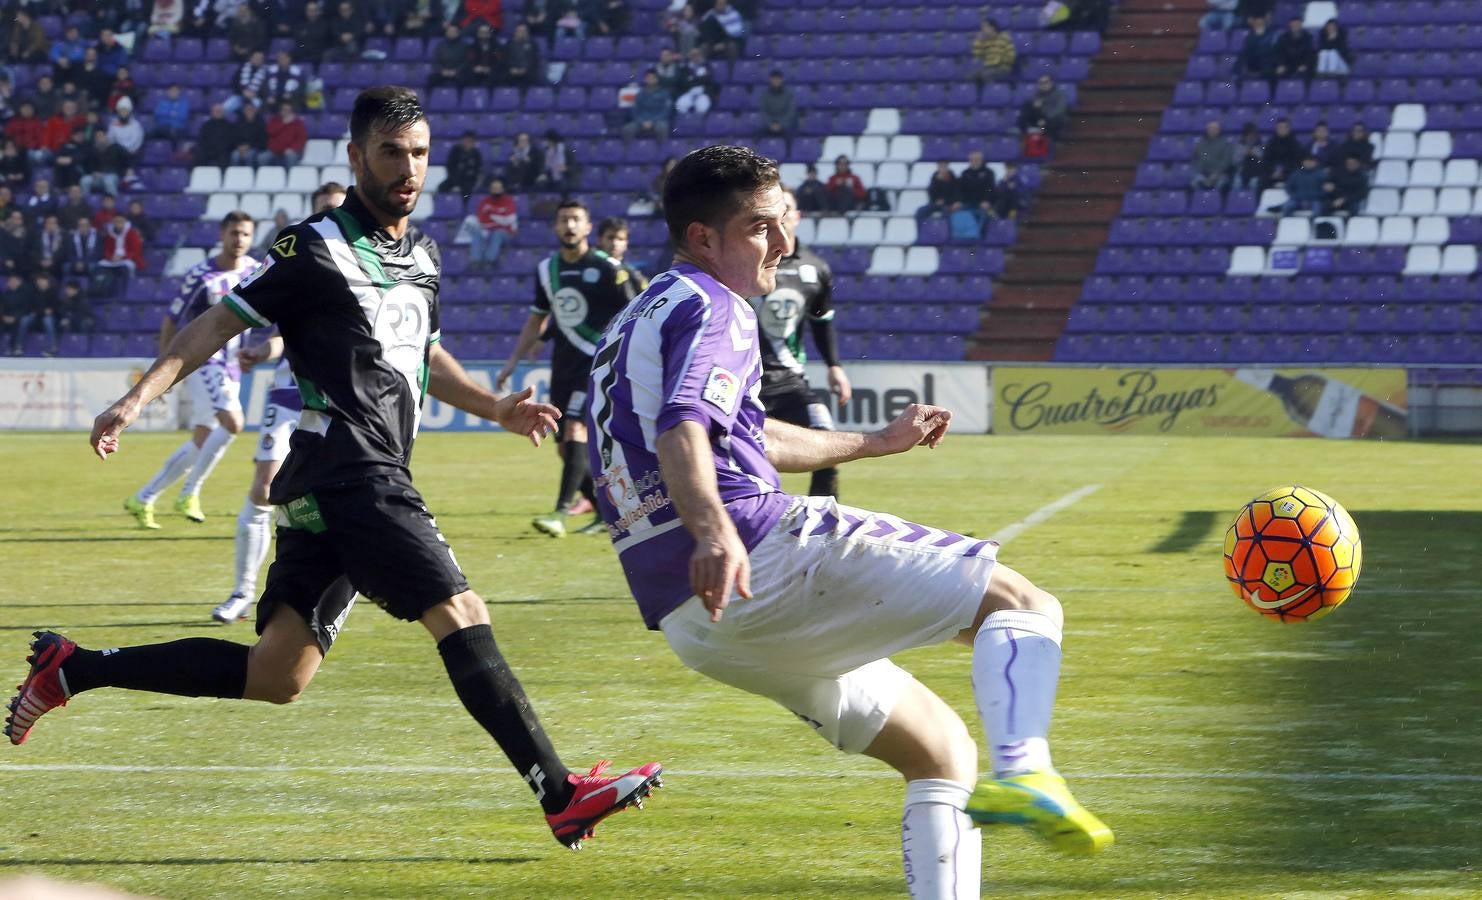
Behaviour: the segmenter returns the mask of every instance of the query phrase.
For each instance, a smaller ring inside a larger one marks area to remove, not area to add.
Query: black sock
[[[815,471],[812,475],[809,492],[809,496],[829,496],[837,498],[838,494],[838,468],[828,468]]]
[[[113,687],[185,696],[241,699],[245,691],[249,646],[225,640],[206,638],[189,638],[166,643],[97,651],[78,648],[60,669],[72,694],[100,687]]]
[[[576,499],[581,488],[583,481],[589,477],[589,465],[586,442],[567,441],[562,446],[563,465],[560,484],[560,491],[557,502],[557,510],[563,510]]]
[[[570,798],[569,770],[560,760],[519,682],[500,653],[489,625],[475,625],[453,632],[439,642],[438,648],[459,698],[476,721],[488,731],[535,793],[546,813],[555,813],[565,808]]]
[[[589,471],[580,486],[580,494],[595,505],[596,502],[594,481]]]

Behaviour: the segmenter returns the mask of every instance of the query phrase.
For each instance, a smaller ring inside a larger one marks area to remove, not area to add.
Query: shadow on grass
[[[210,865],[279,864],[311,865],[326,864],[422,864],[513,865],[543,861],[538,857],[475,857],[471,858],[438,856],[390,856],[386,857],[315,857],[293,858],[237,857],[130,859],[77,858],[42,858],[0,859],[0,868],[56,866],[64,867],[167,866],[206,866]]]

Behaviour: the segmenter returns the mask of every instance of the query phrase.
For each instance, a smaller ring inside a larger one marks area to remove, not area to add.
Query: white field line
[[[130,774],[227,774],[416,775],[474,775],[499,774],[502,769],[486,767],[395,765],[306,766],[266,765],[175,765],[39,763],[35,764],[0,764],[0,773],[40,773],[83,772]],[[1308,783],[1360,781],[1382,783],[1482,783],[1482,774],[1440,773],[1436,774],[1353,772],[1315,773],[1291,773],[1252,771],[1168,771],[1123,773],[1103,772],[1066,773],[1073,780],[1265,781]],[[857,772],[768,769],[735,769],[731,770],[667,770],[664,775],[681,778],[756,779],[842,778],[894,779],[900,777],[896,773],[878,770]]]
[[[1034,511],[1024,518],[1009,525],[989,536],[989,539],[997,542],[1001,545],[1006,543],[1024,531],[1048,519],[1100,489],[1102,484],[1088,484]]]

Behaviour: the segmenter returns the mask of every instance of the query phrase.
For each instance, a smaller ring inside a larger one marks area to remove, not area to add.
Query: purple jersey
[[[755,312],[745,300],[699,269],[686,263],[659,276],[610,323],[594,354],[588,416],[590,460],[596,480],[598,505],[646,625],[655,629],[662,618],[692,595],[688,574],[689,558],[696,545],[679,519],[660,474],[656,448],[657,436],[684,421],[698,422],[710,433],[719,493],[748,551],[756,546],[783,514],[791,498],[780,490],[779,475],[766,457],[759,387],[762,370]]]
[[[180,329],[215,305],[258,265],[251,257],[243,257],[235,270],[218,269],[213,257],[191,267],[182,278],[180,290],[170,306],[170,314]],[[241,374],[237,354],[241,346],[241,339],[239,334],[230,340],[203,364],[202,369],[209,366],[224,367],[229,378],[240,381]]]

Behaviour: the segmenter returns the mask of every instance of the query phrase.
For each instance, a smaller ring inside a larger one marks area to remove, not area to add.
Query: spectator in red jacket
[[[44,140],[45,125],[35,112],[34,104],[29,101],[22,101],[19,105],[17,113],[6,123],[4,133],[7,138],[14,140],[20,149],[29,156],[33,163],[45,165],[47,161]],[[38,150],[41,154],[38,158]]]
[[[146,267],[143,251],[143,239],[139,232],[131,226],[128,220],[122,212],[116,212],[103,235],[103,245],[102,258],[97,264],[101,270],[112,273],[116,284],[124,282]]]
[[[518,213],[514,198],[505,192],[502,180],[496,178],[491,181],[487,195],[480,200],[475,213],[478,228],[470,230],[471,247],[470,261],[474,268],[494,268],[504,245],[514,239],[518,231]]]
[[[860,178],[851,171],[848,156],[840,155],[835,162],[835,173],[831,176],[826,185],[830,208],[833,212],[849,212],[862,205],[866,197],[866,190]]]
[[[62,101],[59,111],[45,122],[43,137],[43,146],[52,156],[70,140],[74,131],[85,127],[87,123],[86,117],[81,113],[75,100],[69,99]]]
[[[503,21],[502,8],[502,0],[464,0],[463,6],[464,14],[459,23],[460,28],[466,30],[475,22],[485,22],[496,32],[502,30]]]
[[[296,165],[303,154],[308,138],[305,121],[297,115],[292,103],[285,102],[280,105],[278,115],[270,119],[267,125],[267,149],[259,157],[259,165],[280,165],[291,167]]]

